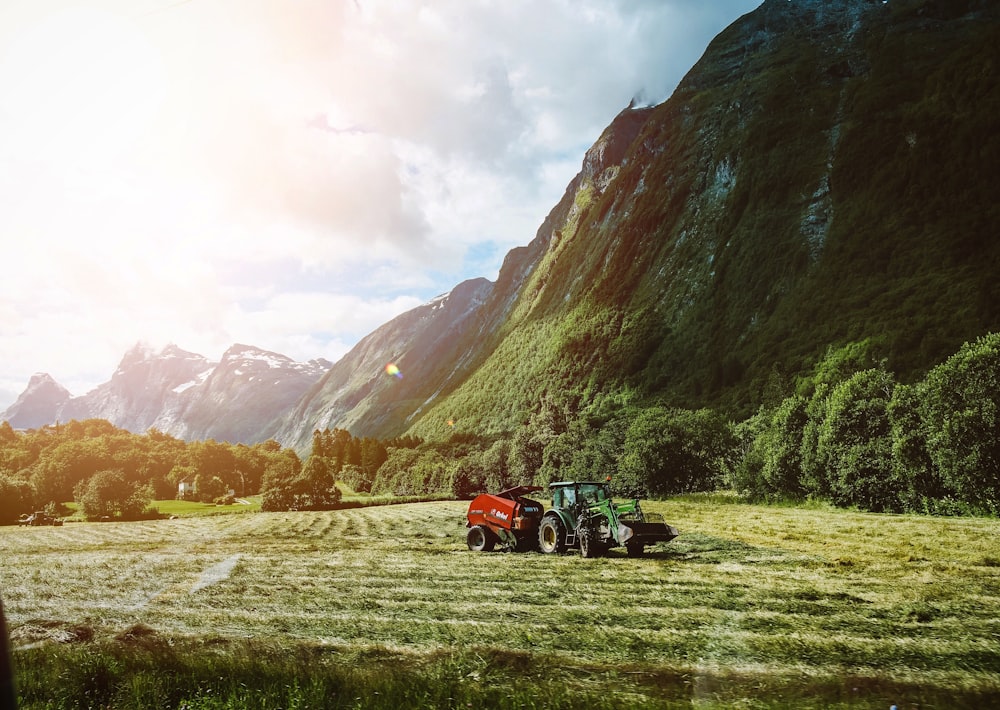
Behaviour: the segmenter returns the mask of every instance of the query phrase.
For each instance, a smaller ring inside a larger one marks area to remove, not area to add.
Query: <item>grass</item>
[[[682,530],[682,536],[636,560],[619,553],[588,561],[573,555],[471,553],[464,548],[464,502],[436,502],[318,512],[270,513],[0,530],[0,586],[8,612],[23,707],[460,707],[488,705],[547,707],[986,707],[1000,702],[1000,520],[877,515],[818,508],[749,506],[719,494],[645,504]]]
[[[256,512],[260,511],[261,500],[259,496],[252,496],[243,498],[238,498],[236,503],[229,505],[219,505],[212,503],[203,503],[194,501],[170,499],[153,501],[150,506],[155,509],[163,516],[186,516],[213,515],[224,513],[237,513]]]

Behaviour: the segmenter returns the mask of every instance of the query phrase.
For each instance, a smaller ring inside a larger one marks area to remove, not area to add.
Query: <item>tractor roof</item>
[[[578,485],[597,485],[599,486],[608,485],[606,481],[564,481],[560,482],[553,482],[549,484],[549,488],[566,487]]]

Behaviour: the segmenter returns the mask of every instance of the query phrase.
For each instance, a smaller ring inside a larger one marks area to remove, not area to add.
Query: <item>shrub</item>
[[[995,514],[1000,512],[1000,333],[992,333],[964,346],[953,356],[930,372],[921,387],[920,412],[927,427],[927,450],[930,459],[938,470],[944,487],[959,500]]]
[[[725,462],[735,448],[735,438],[727,425],[718,414],[706,409],[696,411],[673,409],[657,406],[642,410],[636,417],[626,433],[624,450],[619,465],[620,479],[616,479],[615,487],[618,492],[633,495],[663,496],[678,493],[711,490],[722,482]]]
[[[833,388],[830,394],[826,414],[818,430],[817,445],[817,459],[826,470],[832,499],[837,505],[856,505],[872,511],[900,510],[899,488],[892,476],[891,442],[888,406],[894,387],[892,376],[880,368],[857,373]]]
[[[807,400],[801,396],[793,396],[784,400],[774,412],[770,419],[769,425],[763,435],[763,463],[761,475],[769,499],[775,499],[788,496],[802,497],[806,491],[801,482],[802,472],[802,447],[803,435],[808,418],[807,411]]]
[[[927,446],[927,427],[920,414],[920,388],[909,385],[897,385],[889,402],[888,411],[891,429],[891,457],[894,481],[899,482],[899,492],[902,508],[908,511],[928,513],[941,511],[938,501],[946,496],[940,477],[930,458]]]
[[[737,457],[735,461],[728,471],[725,480],[728,486],[751,501],[766,500],[769,492],[764,482],[762,471],[764,466],[765,447],[764,434],[770,422],[770,414],[762,409],[758,413],[734,427]]]
[[[128,520],[138,519],[147,513],[153,494],[150,485],[142,486],[126,481],[124,474],[119,470],[98,471],[89,479],[78,484],[75,491],[75,500],[88,519],[97,520],[104,518],[118,518]]]

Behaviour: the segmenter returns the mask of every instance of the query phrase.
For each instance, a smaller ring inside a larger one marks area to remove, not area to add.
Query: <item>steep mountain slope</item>
[[[361,432],[396,433],[406,426],[405,422],[450,378],[464,371],[466,353],[456,347],[462,335],[479,322],[476,316],[495,288],[487,279],[476,279],[462,283],[452,291],[398,317],[369,334],[329,370],[286,416],[276,437],[283,444],[307,450],[314,430],[339,427]],[[400,370],[395,376],[385,372],[390,363]]]
[[[506,318],[480,353],[480,364],[460,386],[437,400],[411,431],[430,438],[447,434],[440,422],[452,418],[462,428],[484,434],[514,429],[548,392],[581,397],[623,390],[683,407],[715,406],[738,418],[755,410],[771,392],[786,393],[828,346],[866,340],[873,358],[882,358],[903,380],[916,377],[970,339],[1000,327],[1000,245],[995,237],[1000,141],[993,126],[1000,106],[1000,29],[997,4],[983,1],[770,0],[720,34],[668,101],[648,112],[622,114],[642,127],[617,162],[595,175],[588,158],[571,188],[573,209],[554,211],[531,247],[540,256],[502,270],[500,280],[518,284]]]
[[[514,249],[507,255],[496,284],[480,278],[460,284],[452,292],[392,320],[365,338],[333,368],[286,418],[276,438],[285,445],[307,450],[314,429],[347,428],[359,436],[398,436],[419,419],[438,400],[461,385],[495,351],[521,319],[515,315],[520,295],[539,263],[562,238],[566,227],[578,220],[590,195],[601,193],[619,171],[623,157],[651,113],[650,108],[623,111],[587,153],[582,168],[527,246]],[[434,415],[439,433],[450,431],[446,410]],[[402,379],[386,376],[383,369],[390,361],[400,367]]]

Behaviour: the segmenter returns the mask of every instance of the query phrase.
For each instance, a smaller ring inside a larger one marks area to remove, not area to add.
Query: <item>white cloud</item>
[[[126,349],[135,341],[170,342],[215,358],[232,342],[249,343],[297,357],[339,357],[359,338],[393,316],[474,276],[494,277],[507,249],[528,242],[579,167],[584,151],[637,92],[661,101],[720,29],[757,3],[753,0],[708,3],[692,0],[535,0],[414,2],[303,0],[7,0],[0,10],[0,225],[6,267],[0,290],[0,408],[14,399],[34,371],[48,371],[76,394],[107,378]]]

